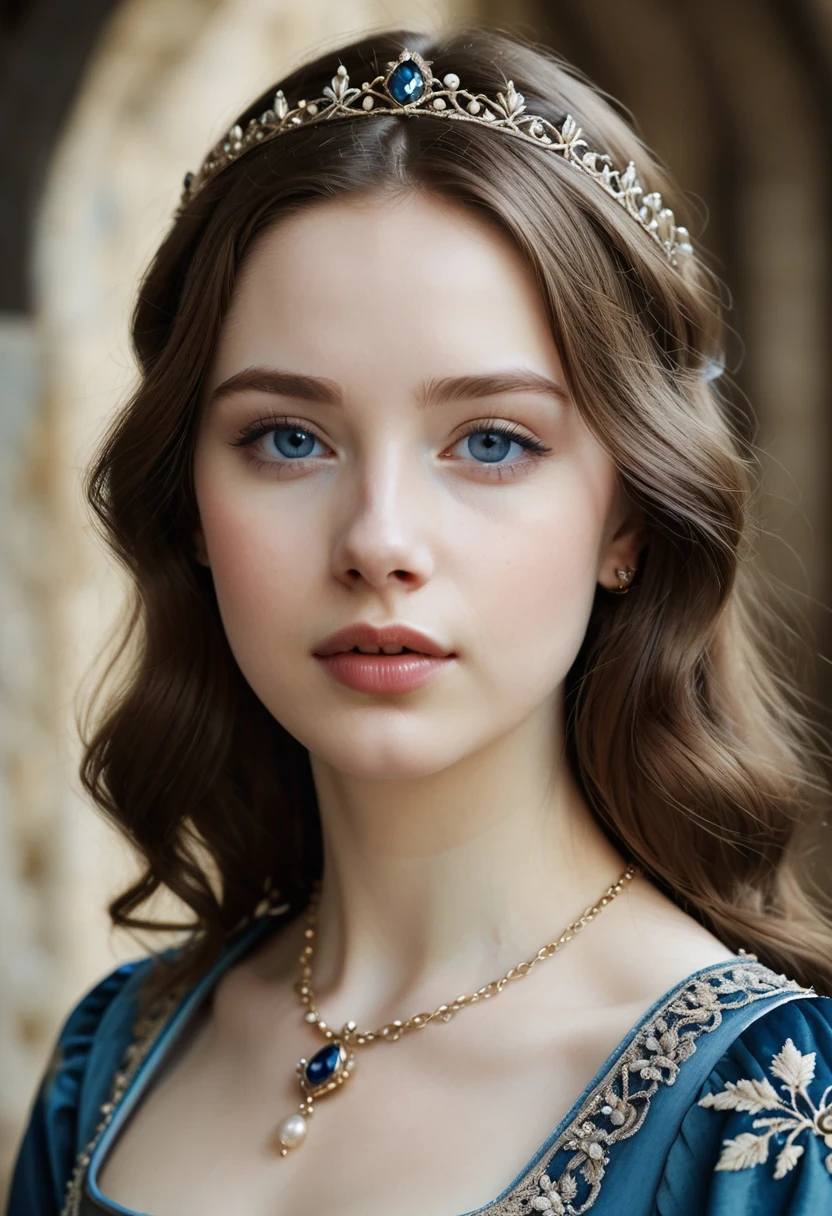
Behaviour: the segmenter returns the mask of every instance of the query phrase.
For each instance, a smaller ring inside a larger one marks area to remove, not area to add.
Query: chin
[[[383,780],[412,779],[431,776],[462,760],[479,746],[476,739],[451,739],[439,723],[417,725],[412,719],[385,730],[376,717],[374,722],[367,721],[365,730],[353,724],[341,731],[332,720],[329,729],[322,739],[320,729],[302,733],[293,732],[313,756],[340,773],[358,778]]]

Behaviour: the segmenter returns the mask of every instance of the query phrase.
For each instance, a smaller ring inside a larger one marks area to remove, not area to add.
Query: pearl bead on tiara
[[[356,87],[350,85],[347,69],[341,64],[322,96],[313,100],[301,99],[291,109],[282,90],[277,89],[272,106],[244,127],[237,124],[210,150],[198,172],[185,175],[177,217],[212,178],[253,147],[300,127],[348,118],[371,118],[378,115],[427,116],[439,119],[473,122],[501,130],[557,154],[599,183],[643,228],[662,249],[673,267],[694,253],[687,228],[676,225],[673,211],[663,205],[659,192],[644,192],[632,160],[623,171],[616,169],[608,155],[590,150],[579,126],[568,113],[558,128],[543,117],[527,114],[523,95],[508,80],[505,93],[497,92],[496,99],[462,88],[458,74],[446,73],[440,82],[430,71],[430,61],[404,48],[396,60],[386,63],[386,73]]]

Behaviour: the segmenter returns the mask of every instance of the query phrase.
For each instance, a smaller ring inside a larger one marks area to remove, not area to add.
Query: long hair
[[[322,868],[321,830],[308,753],[269,713],[245,682],[224,635],[210,572],[195,559],[192,533],[198,521],[191,469],[200,390],[243,259],[270,226],[316,200],[413,187],[472,209],[507,234],[535,274],[577,409],[613,459],[625,492],[646,514],[648,541],[636,582],[623,598],[598,590],[581,651],[566,678],[566,746],[570,764],[588,803],[609,837],[665,892],[723,941],[824,992],[832,992],[832,921],[804,871],[805,829],[829,802],[813,726],[777,643],[777,620],[752,567],[754,459],[707,368],[720,359],[723,340],[719,284],[700,257],[682,273],[616,201],[562,158],[481,124],[381,116],[301,128],[252,149],[217,175],[174,222],[141,283],[131,328],[141,381],[110,427],[89,470],[86,488],[96,524],[130,577],[132,600],[119,650],[128,665],[115,685],[109,667],[88,708],[95,724],[83,726],[82,785],[138,852],[143,872],[109,907],[116,926],[188,932],[164,982],[193,980],[213,962],[230,934],[252,916],[270,882],[293,907],[303,907]],[[502,33],[475,29],[436,38],[403,30],[371,36],[311,62],[278,83],[289,99],[319,96],[340,61],[354,80],[372,79],[406,45],[432,62],[434,75],[455,71],[468,88],[494,96],[511,78],[532,111],[559,125],[570,112],[585,131],[590,147],[608,152],[619,167],[633,160],[647,190],[658,190],[682,223],[686,204],[614,103],[556,57]],[[161,887],[171,890],[193,913],[186,925],[149,919],[144,905]],[[237,119],[241,126],[268,107],[277,83]]]

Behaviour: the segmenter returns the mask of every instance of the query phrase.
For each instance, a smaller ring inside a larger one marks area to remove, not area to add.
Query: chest
[[[306,1141],[283,1158],[274,1147],[274,1131],[284,1116],[297,1109],[300,1093],[294,1071],[299,1057],[310,1054],[308,1031],[289,1029],[272,1051],[224,1043],[206,1026],[145,1096],[104,1161],[97,1182],[104,1195],[130,1209],[155,1216],[226,1216],[229,1211],[264,1216],[302,1212],[306,1216],[387,1216],[460,1216],[488,1206],[513,1182],[562,1121],[589,1080],[631,1025],[633,1011],[627,1007],[602,1010],[590,1018],[565,1012],[553,1020],[551,1006],[538,1017],[533,1009],[513,1027],[466,1027],[461,1017],[445,1028],[430,1028],[392,1044],[380,1043],[358,1052],[354,1074],[341,1090],[316,1102]]]

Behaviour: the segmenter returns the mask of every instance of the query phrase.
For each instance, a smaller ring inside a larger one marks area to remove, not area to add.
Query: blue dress
[[[592,1216],[832,1216],[832,1001],[763,966],[752,955],[740,954],[717,965],[696,971],[657,1000],[616,1047],[558,1125],[526,1164],[507,1162],[508,1186],[475,1216],[575,1216],[592,1211]],[[36,1098],[19,1152],[6,1216],[138,1216],[103,1196],[96,1179],[108,1150],[178,1036],[224,971],[278,922],[286,905],[253,921],[232,939],[214,968],[192,989],[137,1017],[137,995],[153,963],[151,958],[121,966],[97,985],[68,1016]]]

